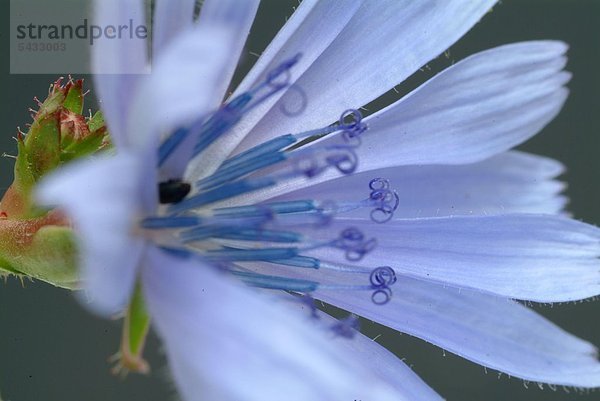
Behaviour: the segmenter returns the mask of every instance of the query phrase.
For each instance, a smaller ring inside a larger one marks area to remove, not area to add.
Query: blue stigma
[[[397,281],[396,272],[390,266],[382,266],[373,270],[370,276],[371,288],[375,290],[372,294],[372,299],[373,303],[380,305],[388,303],[392,296],[392,291],[389,287]]]
[[[291,72],[301,56],[296,55],[269,72],[262,82],[223,104],[218,110],[176,130],[164,140],[158,151],[158,166],[166,181],[161,182],[161,195],[165,199],[158,215],[145,217],[140,223],[141,230],[153,231],[152,238],[161,238],[156,234],[164,231],[170,245],[174,241],[179,245],[162,248],[176,256],[200,258],[235,276],[250,286],[307,295],[316,291],[363,291],[369,293],[373,303],[382,305],[389,302],[392,296],[391,286],[396,282],[396,272],[390,267],[365,267],[365,256],[376,249],[377,240],[368,236],[356,227],[341,227],[337,238],[324,238],[312,232],[339,221],[336,216],[359,209],[367,209],[372,222],[384,223],[392,218],[399,205],[399,197],[386,178],[374,178],[369,183],[368,199],[333,201],[306,199],[277,200],[253,202],[252,197],[286,185],[313,179],[328,171],[344,175],[356,173],[359,163],[356,150],[368,128],[359,109],[347,109],[334,124],[297,133],[285,133],[228,158],[211,174],[195,182],[183,182],[182,177],[167,177],[169,171],[181,171],[169,168],[180,162],[174,155],[185,153],[177,151],[188,149],[192,156],[203,157],[209,147],[232,130],[250,111],[285,90],[300,96],[300,106],[296,111],[281,105],[283,115],[290,116],[303,112],[308,100],[301,88],[292,83]],[[342,337],[351,337],[358,331],[358,318],[351,316],[332,326],[333,332]],[[353,279],[352,284],[337,284],[333,278],[337,275]],[[328,135],[326,142],[317,140]]]
[[[384,223],[390,220],[397,209],[399,205],[399,197],[396,191],[390,190],[390,184],[387,179],[379,178],[372,179],[369,184],[369,188],[371,189],[370,198],[376,206],[371,212],[370,216],[373,221],[377,223]]]
[[[365,255],[375,249],[377,242],[375,238],[371,238],[367,240],[362,232],[356,228],[351,227],[342,231],[339,238],[333,241],[332,244],[336,247],[345,251],[345,256],[347,260],[354,262],[361,260]]]

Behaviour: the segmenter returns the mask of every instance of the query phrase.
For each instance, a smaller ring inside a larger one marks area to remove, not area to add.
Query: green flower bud
[[[98,113],[92,117],[86,117],[82,114],[84,106],[83,80],[74,81],[70,79],[65,85],[59,80],[52,84],[47,98],[42,102],[38,102],[39,109],[33,116],[33,121],[27,133],[19,132],[17,136],[18,153],[14,169],[14,180],[0,202],[0,275],[9,274],[37,279],[65,288],[75,288],[77,284],[76,251],[74,235],[68,219],[58,211],[39,208],[34,204],[32,196],[35,184],[45,175],[64,164],[73,160],[110,148],[110,142],[102,115]]]

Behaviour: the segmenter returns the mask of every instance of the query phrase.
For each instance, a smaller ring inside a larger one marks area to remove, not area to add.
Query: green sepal
[[[14,171],[15,177],[13,185],[20,191],[30,191],[35,184],[35,179],[31,164],[28,159],[25,144],[22,138],[18,138],[17,142],[18,151],[18,155],[16,160],[15,167]]]
[[[40,108],[37,113],[34,117],[34,120],[40,119],[52,114],[56,113],[62,106],[65,99],[65,94],[60,85],[60,80],[52,84],[50,92],[47,98],[43,103],[39,104]]]
[[[63,107],[73,113],[81,115],[83,111],[84,103],[83,84],[83,80],[77,80],[68,86],[67,93],[65,99],[63,103]]]
[[[22,137],[17,138],[18,155],[16,159],[14,170],[14,179],[13,183],[6,192],[2,200],[1,206],[3,211],[9,215],[14,219],[19,219],[28,217],[32,208],[32,190],[36,182],[31,164],[28,159],[25,144]]]
[[[35,120],[25,139],[25,150],[27,159],[31,167],[34,179],[37,181],[46,173],[58,167],[60,160],[61,141],[60,118],[60,113],[56,112]]]
[[[103,113],[99,111],[92,116],[88,122],[88,125],[91,133],[94,133],[105,127],[105,121]]]

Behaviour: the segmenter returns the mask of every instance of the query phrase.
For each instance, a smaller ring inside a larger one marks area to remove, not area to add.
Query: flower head
[[[125,41],[100,41],[95,51],[96,82],[118,153],[113,157],[90,160],[48,179],[38,191],[43,202],[63,205],[80,231],[84,280],[92,309],[107,316],[125,309],[138,279],[153,320],[166,345],[172,370],[185,399],[281,399],[440,399],[399,361],[355,331],[353,318],[334,323],[315,309],[303,317],[292,312],[307,306],[289,293],[301,293],[422,338],[476,362],[528,380],[584,387],[600,386],[600,367],[592,345],[569,335],[512,298],[548,302],[580,299],[598,294],[598,229],[555,214],[562,210],[561,185],[554,180],[563,167],[549,159],[507,150],[537,133],[557,114],[566,98],[565,44],[551,41],[525,42],[481,52],[451,67],[399,101],[365,119],[358,110],[451,45],[487,12],[493,1],[404,1],[350,2],[342,8],[330,1],[304,1],[233,94],[221,104],[258,4],[254,1],[206,1],[196,22],[192,18],[193,1],[157,1],[154,17],[153,70],[148,76],[103,75],[106,59],[118,63],[147,63],[146,47]],[[133,0],[124,2],[100,1],[96,4],[98,18],[114,21],[144,18],[142,4]],[[283,290],[267,295],[242,287],[238,281],[266,290]]]

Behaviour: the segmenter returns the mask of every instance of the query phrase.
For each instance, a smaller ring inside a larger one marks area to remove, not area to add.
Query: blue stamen
[[[207,121],[199,129],[198,140],[194,149],[194,156],[200,153],[205,149],[224,133],[230,129],[239,122],[244,113],[244,107],[249,104],[253,96],[249,93],[244,93],[234,99],[219,110]]]
[[[140,226],[146,229],[170,229],[183,228],[196,226],[202,222],[200,218],[192,216],[175,216],[171,217],[167,216],[165,217],[148,217],[141,221]]]
[[[264,155],[258,158],[249,160],[245,163],[240,163],[227,168],[221,169],[214,174],[198,182],[199,189],[207,189],[219,186],[237,179],[256,171],[276,164],[286,159],[284,152],[277,152]]]
[[[298,248],[273,248],[251,249],[229,248],[215,249],[206,251],[206,257],[211,260],[247,261],[268,261],[292,258],[293,257],[297,256]]]
[[[251,159],[254,159],[270,153],[279,151],[297,142],[293,135],[288,134],[273,139],[256,146],[250,149],[228,159],[221,165],[220,169],[243,163]]]
[[[160,247],[160,249],[168,253],[173,256],[186,259],[191,257],[195,254],[194,253],[188,250],[179,248],[165,247]]]
[[[169,206],[169,212],[175,214],[188,210],[201,207],[211,203],[219,201],[271,186],[276,184],[276,181],[270,178],[261,178],[259,179],[238,181],[227,184],[212,190],[189,197],[178,203]]]
[[[208,239],[222,235],[230,231],[238,229],[238,227],[232,226],[216,226],[210,225],[208,226],[204,226],[196,227],[192,229],[182,232],[179,237],[184,243],[199,241]]]
[[[258,288],[273,289],[297,292],[313,292],[320,286],[317,282],[306,280],[285,278],[276,276],[264,275],[249,272],[235,271],[231,271],[232,274],[238,277],[247,284]]]
[[[306,268],[319,269],[321,265],[320,260],[316,258],[305,256],[299,255],[294,257],[286,259],[273,260],[269,261],[272,263],[295,267]]]
[[[339,272],[349,273],[364,274],[368,273],[364,267],[358,267],[350,265],[321,261],[319,261],[319,268],[326,269]]]
[[[329,225],[334,216],[333,209],[319,207],[319,208],[313,211],[298,213],[290,213],[275,215],[273,215],[273,219],[269,222],[275,227],[305,226],[309,226],[320,227]]]
[[[332,126],[325,127],[302,132],[297,134],[294,134],[293,137],[298,141],[308,138],[326,135],[339,130],[339,127],[338,127],[334,125],[330,125]]]
[[[187,128],[183,127],[178,129],[161,144],[159,148],[158,155],[158,167],[162,166],[175,149],[187,138],[191,131]]]
[[[280,214],[306,212],[317,210],[314,201],[308,200],[298,200],[296,201],[280,202],[266,203],[254,206],[245,206],[224,208],[216,209],[214,212],[215,216],[232,218],[253,217],[264,215],[265,211],[267,210],[272,214]]]
[[[296,243],[301,241],[301,237],[298,233],[281,231],[257,229],[244,229],[226,233],[219,235],[218,238],[247,241],[263,241],[268,242],[291,243]]]
[[[227,226],[223,227],[200,227],[181,233],[181,239],[185,242],[197,241],[210,238],[217,238],[233,240],[263,242],[294,243],[301,242],[301,235],[294,232],[279,231],[250,228],[243,228],[232,226]]]

